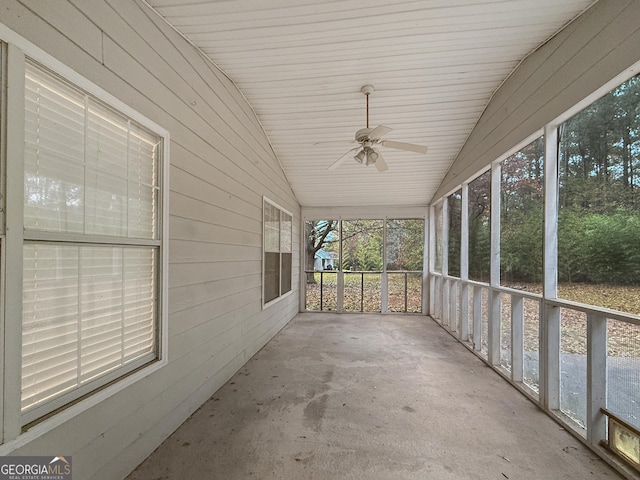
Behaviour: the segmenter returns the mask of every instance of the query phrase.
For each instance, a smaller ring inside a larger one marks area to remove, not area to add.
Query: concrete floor
[[[129,476],[129,480],[192,479],[257,479],[370,480],[435,479],[513,480],[616,479],[620,476],[431,320],[420,316],[300,314]]]

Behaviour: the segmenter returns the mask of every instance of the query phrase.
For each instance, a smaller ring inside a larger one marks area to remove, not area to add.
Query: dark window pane
[[[264,287],[264,303],[268,303],[269,301],[273,300],[279,296],[280,276],[280,254],[272,252],[265,252],[265,264]]]
[[[280,295],[285,294],[291,290],[292,274],[292,253],[281,253],[282,261],[281,286],[281,290]]]

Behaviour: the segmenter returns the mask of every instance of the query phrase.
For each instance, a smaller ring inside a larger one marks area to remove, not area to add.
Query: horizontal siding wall
[[[640,0],[601,0],[548,42],[524,60],[496,92],[453,164],[435,195],[433,201],[450,192],[467,179],[515,147],[558,117],[640,60]]]
[[[119,479],[131,471],[298,312],[300,207],[254,113],[234,84],[141,2],[129,0],[2,0],[2,23],[170,132],[169,337],[169,362],[166,367],[12,453],[19,455],[73,455],[74,479]],[[262,204],[263,194],[293,213],[293,293],[262,311]]]

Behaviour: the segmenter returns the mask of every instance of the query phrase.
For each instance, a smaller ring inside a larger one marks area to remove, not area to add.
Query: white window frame
[[[168,131],[79,74],[38,47],[0,23],[0,41],[6,55],[2,71],[2,122],[0,126],[4,141],[2,181],[6,186],[5,199],[6,232],[0,232],[1,259],[0,266],[1,299],[4,307],[0,313],[0,337],[5,347],[0,359],[0,367],[5,379],[0,394],[1,439],[0,455],[6,455],[135,383],[166,365],[168,361],[168,251],[169,152],[170,136]],[[159,163],[158,236],[160,240],[156,276],[157,285],[156,312],[156,360],[116,379],[105,385],[34,421],[21,413],[21,407],[22,281],[24,233],[23,228],[24,174],[24,105],[25,57],[33,60],[163,139]],[[7,96],[4,92],[20,92]]]
[[[268,204],[276,208],[280,213],[280,219],[283,212],[292,218],[291,225],[291,230],[290,234],[292,239],[291,246],[292,251],[291,254],[293,260],[293,217],[292,213],[263,195],[262,223],[263,227],[262,269],[262,299],[263,309],[271,305],[292,294],[293,290],[293,262],[292,262],[290,274],[291,276],[291,286],[289,291],[283,293],[281,290],[282,278],[282,245],[279,246],[280,260],[279,266],[280,272],[278,290],[279,294],[272,300],[265,302],[266,272],[266,262],[265,257],[267,252],[266,239],[266,223],[265,219],[266,205]],[[280,239],[282,235],[282,229],[280,223],[279,234]]]

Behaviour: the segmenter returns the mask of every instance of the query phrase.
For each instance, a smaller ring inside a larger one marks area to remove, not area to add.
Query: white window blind
[[[27,64],[25,82],[25,154],[24,158],[25,180],[25,195],[24,210],[25,228],[52,231],[77,232],[82,233],[84,229],[84,173],[85,103],[84,96],[81,92],[50,76],[31,64]]]
[[[264,218],[265,250],[268,252],[279,252],[280,246],[280,210],[275,206],[266,202],[264,206]]]
[[[281,213],[280,245],[280,251],[284,253],[292,253],[292,216],[283,211]]]
[[[158,225],[159,179],[158,169],[161,138],[86,93],[31,62],[27,62],[25,84],[25,143],[23,285],[22,364],[22,409],[28,421],[59,407],[157,358],[158,328],[158,269],[160,242]],[[47,240],[47,232],[55,232],[55,239]]]
[[[157,160],[160,141],[158,137],[125,117],[34,64],[27,63],[25,83],[25,229],[152,239],[157,238],[157,213],[158,191]]]

